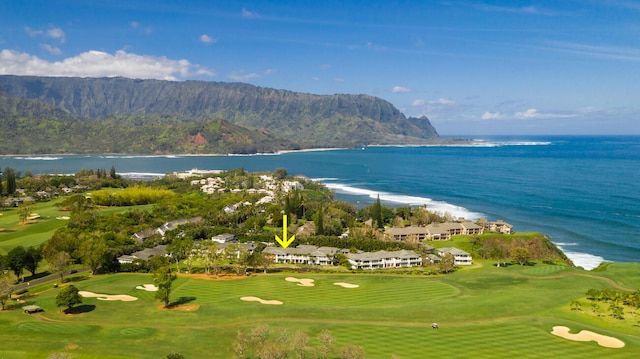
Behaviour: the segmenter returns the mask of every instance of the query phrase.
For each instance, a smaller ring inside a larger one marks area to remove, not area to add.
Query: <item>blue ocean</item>
[[[94,155],[0,156],[0,167],[13,167],[18,171],[35,173],[74,173],[82,169],[110,169],[113,165],[121,175],[140,178],[151,178],[175,171],[198,169],[232,169],[241,167],[249,171],[271,171],[282,166],[292,175],[302,175],[322,181],[336,192],[336,197],[360,206],[370,205],[378,196],[388,206],[412,205],[471,219],[484,217],[490,220],[502,219],[512,224],[515,231],[538,231],[548,235],[578,265],[590,270],[603,261],[640,262],[640,136],[599,136],[589,137],[529,136],[515,137],[495,137],[474,138],[473,145],[452,146],[363,147],[350,149],[307,151],[245,156],[207,155],[190,156]]]

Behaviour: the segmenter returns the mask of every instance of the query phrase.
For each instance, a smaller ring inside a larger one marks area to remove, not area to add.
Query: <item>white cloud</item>
[[[569,42],[557,41],[547,41],[541,49],[573,54],[580,56],[626,61],[639,62],[640,60],[640,50],[634,47],[604,46]]]
[[[0,52],[0,74],[47,76],[100,77],[114,77],[118,76],[143,79],[177,80],[200,76],[215,77],[214,71],[203,66],[192,64],[186,59],[174,60],[163,57],[133,54],[120,50],[113,54],[97,51],[88,51],[61,61],[51,62],[26,53],[5,49]]]
[[[261,74],[257,73],[247,73],[246,74],[244,70],[232,71],[229,75],[228,73],[227,77],[235,81],[242,82],[247,82],[251,80],[259,78],[273,74],[276,72],[274,69],[268,69]]]
[[[445,98],[441,98],[435,101],[430,101],[429,103],[433,105],[452,105],[456,103],[455,101],[450,99]]]
[[[392,88],[392,92],[395,93],[407,93],[411,91],[409,88],[399,86],[395,86]]]
[[[413,99],[411,106],[416,107],[420,106],[424,106],[425,104],[425,100],[421,99],[415,99],[414,101]]]
[[[32,37],[42,36],[48,38],[55,39],[63,43],[65,42],[65,34],[63,30],[59,28],[51,28],[47,31],[35,29],[29,27],[25,27],[25,31]]]
[[[62,54],[62,50],[59,48],[52,46],[48,44],[40,44],[40,48],[44,49],[45,50],[54,55],[60,55]]]
[[[492,113],[490,112],[485,112],[482,116],[481,118],[484,120],[497,119],[501,118],[502,116],[503,115],[499,112]]]
[[[25,27],[25,32],[32,37],[35,37],[44,34],[44,31],[40,30],[31,29],[32,28],[28,27],[29,26]]]
[[[256,18],[260,16],[257,12],[251,11],[245,8],[243,8],[242,11],[242,16],[248,18]]]
[[[565,114],[543,113],[538,112],[536,109],[532,108],[522,112],[517,112],[514,114],[515,118],[520,119],[539,119],[560,118],[565,118],[576,117],[572,114]]]
[[[519,7],[499,6],[483,5],[479,7],[485,11],[500,12],[510,13],[527,14],[539,14],[542,12],[534,6],[523,6]]]
[[[217,42],[217,39],[215,38],[213,38],[206,34],[202,34],[199,38],[199,39],[202,43],[209,44]]]
[[[142,28],[140,23],[136,21],[131,21],[130,24],[131,28],[136,29],[140,29],[146,34],[150,34],[153,32],[153,28],[149,26]]]
[[[516,118],[527,119],[529,119],[542,116],[538,113],[536,109],[529,109],[523,112],[516,112],[515,115]]]
[[[62,43],[66,42],[65,41],[65,35],[64,31],[59,28],[51,28],[53,29],[49,29],[46,33],[46,36],[50,38],[59,40]]]

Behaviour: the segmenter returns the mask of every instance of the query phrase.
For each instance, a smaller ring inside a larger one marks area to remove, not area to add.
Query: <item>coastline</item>
[[[272,171],[283,166],[291,173],[302,173],[311,178],[321,178],[324,182],[347,186],[349,202],[366,207],[380,192],[393,197],[393,207],[407,202],[398,197],[407,197],[419,206],[429,199],[462,206],[491,219],[502,219],[515,225],[518,231],[537,231],[549,235],[578,266],[591,268],[602,262],[637,262],[640,248],[633,238],[640,228],[640,213],[635,205],[638,194],[631,191],[629,179],[640,175],[639,138],[632,136],[575,136],[571,137],[525,136],[511,137],[495,136],[487,138],[489,142],[508,144],[500,149],[469,148],[433,150],[391,149],[405,146],[371,146],[370,151],[345,148],[321,148],[284,151],[281,156],[259,154],[239,157],[222,154],[149,155],[111,154],[89,155],[84,154],[18,155],[19,159],[6,155],[0,156],[0,165],[34,173],[74,173],[82,169],[109,168],[114,164],[119,174],[129,173],[134,177],[161,176],[174,171],[184,171],[194,168],[213,168],[227,170],[240,167],[252,172]],[[622,196],[618,202],[607,201],[612,194]],[[551,141],[553,146],[529,146]],[[594,235],[604,227],[609,228],[604,235]],[[606,183],[606,191],[592,185]],[[578,169],[584,173],[581,177],[572,176]],[[464,166],[450,166],[463,160]],[[316,152],[307,156],[296,152]],[[61,159],[42,158],[54,155]]]
[[[318,152],[323,151],[331,151],[352,149],[354,148],[342,147],[329,148],[316,147],[312,148],[309,148],[293,150],[280,150],[273,152],[241,153],[177,153],[155,154],[135,153],[137,154],[125,153],[57,153],[35,154],[0,154],[0,158],[9,157],[31,159],[47,159],[53,157],[89,156],[95,156],[119,158],[129,158],[138,157],[142,158],[146,157],[150,158],[175,157],[215,157],[238,156],[260,156],[277,155],[291,153]]]

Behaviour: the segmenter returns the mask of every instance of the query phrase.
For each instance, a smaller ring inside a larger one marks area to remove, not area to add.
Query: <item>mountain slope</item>
[[[88,122],[79,117],[36,99],[15,98],[0,92],[0,154],[88,153],[132,153],[151,154],[180,153],[248,153],[273,152],[284,149],[299,149],[298,145],[290,141],[279,139],[271,135],[232,124],[222,119],[186,122],[174,117],[150,115],[143,118],[131,117],[122,118],[113,116],[97,121]]]
[[[390,103],[379,98],[365,95],[338,95],[322,96],[253,86],[248,84],[195,81],[178,82],[154,80],[139,80],[123,78],[73,78],[18,76],[0,76],[0,88],[13,97],[36,99],[74,115],[79,121],[88,122],[104,121],[115,116],[121,118],[136,118],[140,125],[146,124],[148,118],[170,118],[174,121],[187,123],[213,119],[221,119],[308,147],[316,146],[329,147],[377,144],[410,144],[426,143],[438,140],[439,136],[426,117],[408,119]]]

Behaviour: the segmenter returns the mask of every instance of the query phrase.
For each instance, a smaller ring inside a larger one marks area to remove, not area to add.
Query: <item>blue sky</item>
[[[428,116],[441,135],[534,134],[640,134],[640,1],[624,0],[594,1],[332,1],[187,1],[130,1],[28,0],[0,2],[0,74],[63,76],[121,76],[139,78],[244,82],[260,86],[319,94],[370,94],[390,101],[407,116]]]

